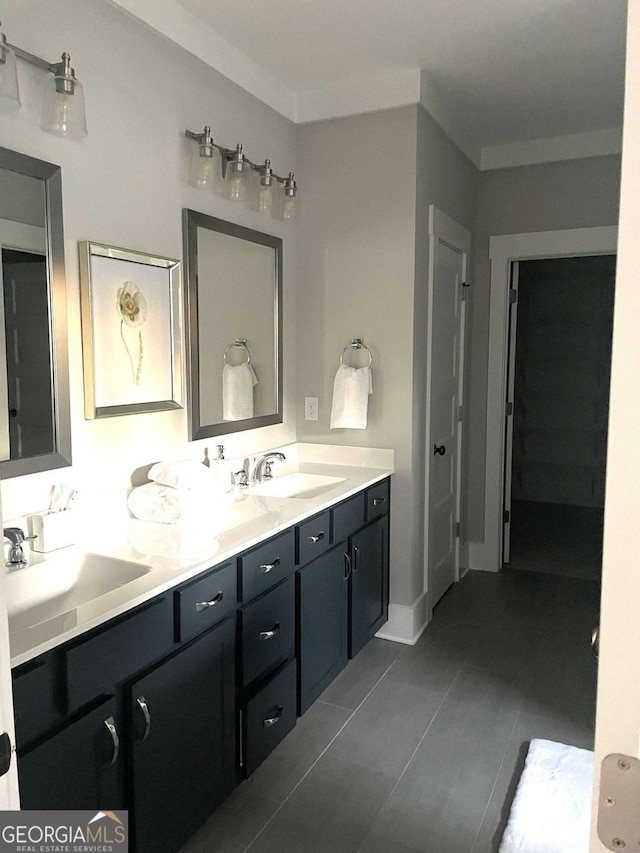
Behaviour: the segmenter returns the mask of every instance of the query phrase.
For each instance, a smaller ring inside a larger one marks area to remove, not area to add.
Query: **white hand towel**
[[[254,369],[250,363],[245,363],[238,365],[225,364],[223,370],[223,421],[233,421],[247,419],[253,417],[254,404],[253,395],[253,388],[258,382]]]
[[[367,425],[368,397],[372,392],[372,379],[370,367],[353,368],[343,364],[338,368],[334,382],[330,429],[366,429]]]

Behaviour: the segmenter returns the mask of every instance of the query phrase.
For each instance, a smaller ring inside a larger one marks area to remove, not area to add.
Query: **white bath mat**
[[[588,853],[592,795],[593,755],[591,751],[541,739],[532,739],[523,772],[517,787],[507,826],[504,833],[499,853]]]

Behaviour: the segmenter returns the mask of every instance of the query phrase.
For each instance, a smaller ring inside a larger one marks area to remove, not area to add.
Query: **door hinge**
[[[460,538],[461,534],[461,523],[457,520],[454,525],[454,534],[456,538]]]
[[[602,759],[597,827],[598,836],[608,850],[637,849],[640,836],[640,811],[637,806],[640,801],[640,759],[622,754],[611,754]]]
[[[458,407],[458,420],[460,423],[463,419],[463,407],[464,406],[460,405]]]
[[[517,303],[518,293],[516,289],[511,288],[509,291],[509,304],[513,304]]]
[[[511,402],[507,402],[506,405],[506,416],[512,416],[513,414],[513,403]]]
[[[505,509],[504,511],[503,509],[503,522],[505,523],[509,523],[510,521],[510,511]]]

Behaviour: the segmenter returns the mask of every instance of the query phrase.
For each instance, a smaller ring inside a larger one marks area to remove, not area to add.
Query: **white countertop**
[[[242,493],[222,495],[211,509],[209,524],[199,518],[173,525],[144,522],[129,518],[123,501],[98,520],[94,519],[93,530],[82,543],[83,550],[139,564],[148,568],[144,575],[96,598],[30,627],[20,627],[21,613],[9,618],[11,665],[15,667],[143,603],[204,571],[221,564],[240,553],[393,474],[392,450],[378,453],[370,449],[350,448],[351,454],[343,447],[332,448],[329,456],[342,463],[349,461],[353,464],[334,464],[306,459],[321,459],[326,455],[317,449],[329,446],[315,445],[307,453],[301,453],[299,461],[282,467],[282,474],[297,471],[337,477],[344,480],[317,497],[305,498],[273,498]],[[52,572],[66,550],[71,558],[80,548],[73,546],[50,554],[44,561],[52,563]],[[274,480],[280,472],[274,468]]]

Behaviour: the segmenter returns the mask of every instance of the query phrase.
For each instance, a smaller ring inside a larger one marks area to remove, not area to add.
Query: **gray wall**
[[[487,370],[490,284],[489,237],[495,235],[611,225],[617,224],[620,175],[620,156],[601,157],[482,172],[480,176],[476,222],[476,249],[470,370],[470,409],[468,455],[468,536],[474,542],[484,541],[484,485],[485,481]]]
[[[392,447],[396,450],[396,473],[393,484],[391,601],[396,604],[411,605],[423,590],[424,448],[426,374],[426,293],[428,262],[428,207],[432,202],[469,228],[473,228],[477,172],[422,107],[417,106],[304,125],[298,129],[298,172],[304,188],[298,234],[298,436],[300,440]],[[343,346],[354,336],[362,336],[372,350],[374,392],[370,400],[367,431],[329,430],[329,420],[333,380]],[[319,421],[304,421],[304,396],[319,396]]]

